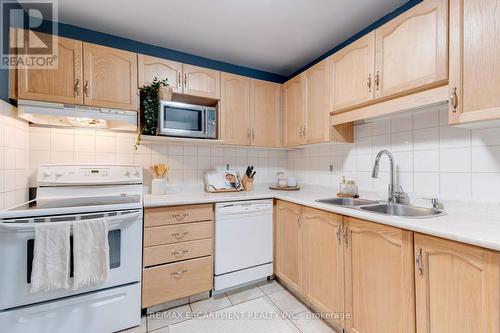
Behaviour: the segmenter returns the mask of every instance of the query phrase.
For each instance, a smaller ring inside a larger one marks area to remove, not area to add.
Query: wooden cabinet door
[[[304,130],[305,126],[305,74],[303,73],[287,81],[283,86],[285,98],[285,122],[286,126],[285,133],[285,145],[289,147],[304,144],[305,142]]]
[[[400,15],[376,30],[376,62],[375,85],[376,97],[384,97],[444,84],[448,81],[448,40],[447,36],[448,26],[448,0],[426,0]]]
[[[346,295],[346,311],[352,317],[344,322],[349,333],[386,333],[415,332],[414,274],[413,255],[413,233],[397,228],[352,218],[348,218],[347,232],[345,241],[346,253]],[[432,332],[452,332],[436,330]]]
[[[375,33],[371,32],[336,53],[330,57],[331,77],[331,90],[332,106],[334,111],[350,107],[370,101],[374,98],[374,62],[375,54],[374,47]]]
[[[329,134],[330,102],[329,73],[328,60],[324,60],[307,70],[305,74],[306,108],[307,117],[305,134],[308,144],[319,143],[329,141]]]
[[[300,293],[303,289],[303,248],[302,207],[298,205],[282,201],[277,201],[276,207],[275,230],[275,274],[286,283],[288,287],[292,288],[295,292]]]
[[[215,99],[220,99],[220,72],[215,70],[184,64],[183,65],[183,77],[184,82],[183,93],[190,95]]]
[[[497,31],[500,31],[500,0],[455,0],[450,2],[450,96],[454,96],[449,102],[449,124],[459,124],[484,121],[494,119],[500,119],[500,35]]]
[[[126,51],[116,49],[88,43],[83,43],[84,65],[84,101],[86,105],[101,107],[136,110],[138,109],[137,68],[137,54]]]
[[[251,95],[252,135],[252,145],[262,147],[280,147],[280,140],[280,84],[253,79],[251,81]]]
[[[221,130],[222,138],[225,144],[240,145],[249,145],[251,140],[250,107],[250,80],[249,78],[227,73],[221,73]]]
[[[159,58],[141,54],[138,54],[138,85],[141,87],[151,84],[155,77],[159,80],[167,79],[168,84],[172,87],[173,91],[178,93],[182,93],[182,63]]]
[[[322,313],[337,314],[342,314],[344,311],[344,249],[342,241],[343,223],[343,216],[310,208],[304,208],[303,217],[305,225],[305,291],[307,300],[310,302],[314,310]],[[344,322],[342,317],[337,318],[333,317],[331,322],[339,328],[344,328]]]
[[[55,69],[38,69],[24,68],[20,67],[18,71],[18,99],[24,99],[73,104],[83,104],[83,87],[82,64],[82,41],[59,37],[56,39],[58,50],[58,67]]]
[[[456,333],[477,332],[500,332],[500,293],[500,254],[497,252],[434,237],[415,234],[415,254],[418,264],[415,271],[416,293],[417,333],[450,332]]]

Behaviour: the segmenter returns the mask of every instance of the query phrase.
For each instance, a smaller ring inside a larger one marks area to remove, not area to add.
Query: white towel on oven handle
[[[73,222],[73,262],[74,274],[73,290],[105,283],[108,278],[109,272],[109,245],[108,241],[109,221],[105,218],[101,219],[83,220]]]
[[[65,222],[57,222],[55,223],[39,223],[35,224],[34,250],[32,266],[30,289],[30,293],[46,292],[54,290],[70,288],[68,284],[70,272],[70,237],[71,223]]]

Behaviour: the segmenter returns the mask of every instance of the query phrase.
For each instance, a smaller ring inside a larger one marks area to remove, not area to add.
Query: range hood
[[[137,112],[124,110],[103,108],[57,103],[26,100],[18,100],[18,116],[34,124],[69,127],[79,127],[128,131],[137,131]]]

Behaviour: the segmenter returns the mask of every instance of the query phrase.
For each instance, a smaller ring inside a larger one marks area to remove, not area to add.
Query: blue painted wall
[[[410,0],[394,11],[386,15],[347,40],[343,42],[305,66],[299,69],[289,77],[223,62],[210,59],[170,49],[152,45],[133,40],[91,30],[67,24],[58,23],[58,34],[63,37],[71,38],[84,41],[130,51],[159,57],[190,64],[214,69],[255,78],[274,82],[281,83],[298,74],[375,29],[424,0]],[[8,101],[8,70],[0,70],[0,99]],[[4,46],[8,45],[8,29],[3,28],[4,33],[3,38]],[[45,22],[38,30],[44,31],[51,22]],[[2,19],[2,25],[8,20]]]

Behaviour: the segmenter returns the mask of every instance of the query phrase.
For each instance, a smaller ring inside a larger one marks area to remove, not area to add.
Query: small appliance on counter
[[[301,188],[297,185],[297,181],[295,177],[287,177],[285,173],[281,171],[277,173],[277,184],[269,187],[270,189],[275,190],[284,190],[289,191],[298,190]]]
[[[216,170],[206,172],[205,177],[205,185],[206,191],[210,193],[229,192],[238,192],[243,190],[241,178],[239,172],[236,170],[222,170],[224,171]]]

